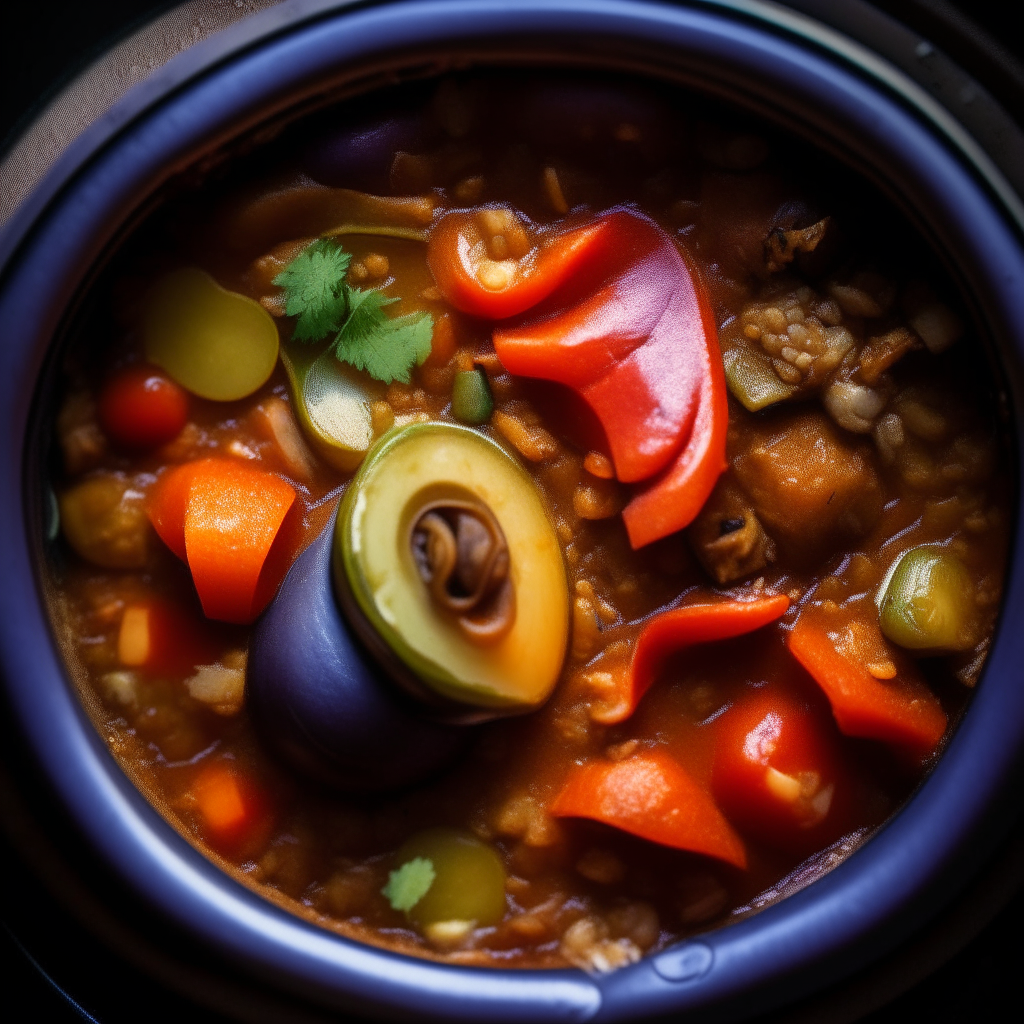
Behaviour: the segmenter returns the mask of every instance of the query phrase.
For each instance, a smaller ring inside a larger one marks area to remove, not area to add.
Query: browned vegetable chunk
[[[882,490],[867,447],[842,438],[829,419],[817,412],[804,412],[774,418],[765,424],[763,437],[735,459],[736,476],[751,499],[755,513],[790,555],[800,559],[816,554],[827,544],[841,545],[844,541],[864,535],[873,526],[882,510]]]
[[[773,272],[779,271],[791,263],[799,252],[814,252],[825,235],[829,226],[829,218],[824,218],[807,227],[787,230],[777,226],[770,232],[765,242],[766,267]]]
[[[720,587],[758,572],[775,559],[775,545],[765,532],[749,501],[729,473],[722,478],[698,517],[688,531],[688,538],[695,554],[710,576]]]

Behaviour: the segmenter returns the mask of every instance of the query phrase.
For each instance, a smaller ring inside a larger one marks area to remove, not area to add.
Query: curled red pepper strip
[[[602,220],[574,230],[552,234],[524,242],[530,247],[517,259],[494,260],[488,254],[481,230],[472,211],[454,211],[441,218],[431,230],[426,260],[437,284],[448,301],[462,312],[494,320],[515,316],[543,301],[576,274],[590,258],[591,248],[607,230]]]
[[[841,652],[824,626],[805,610],[788,636],[787,643],[790,651],[826,694],[839,730],[846,735],[883,741],[903,750],[915,759],[924,759],[933,753],[946,731],[947,718],[938,699],[925,683],[912,662],[904,658],[897,660],[897,674],[893,679],[881,680],[872,676],[865,665]]]
[[[746,852],[742,841],[726,820],[710,796],[665,751],[655,750],[618,762],[592,762],[573,768],[549,810],[555,817],[580,817],[598,821],[656,843],[713,857],[742,869],[747,867]]]
[[[606,724],[614,724],[624,721],[632,715],[670,656],[689,646],[733,638],[759,629],[782,616],[789,609],[790,601],[785,595],[777,595],[748,602],[726,600],[711,604],[694,604],[664,612],[647,622],[636,642],[630,663],[621,681],[621,689],[597,712],[598,720]]]
[[[714,488],[718,478],[727,467],[725,452],[728,417],[728,408],[723,369],[720,356],[709,352],[699,389],[696,415],[688,441],[671,465],[650,483],[637,491],[622,513],[632,548],[637,549],[686,527],[698,514]]]

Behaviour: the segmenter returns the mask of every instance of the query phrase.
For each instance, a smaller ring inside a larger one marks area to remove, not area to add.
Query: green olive
[[[466,424],[475,425],[485,423],[491,416],[494,406],[491,390],[484,371],[479,368],[460,372],[455,375],[452,392],[452,413],[455,418]]]
[[[568,635],[568,590],[559,544],[533,481],[505,448],[475,430],[447,423],[416,423],[389,432],[373,447],[348,489],[339,510],[335,533],[334,574],[338,594],[355,629],[401,685],[466,720],[534,710],[548,698],[561,672]]]
[[[148,299],[143,322],[143,339],[147,359],[165,370],[180,385],[200,397],[222,401],[238,400],[255,392],[268,380],[276,364],[279,350],[279,334],[273,318],[260,304],[244,295],[226,290],[204,271],[191,267],[172,272],[159,281]]]
[[[328,349],[301,344],[290,344],[281,350],[281,356],[289,381],[294,407],[307,438],[316,451],[331,465],[344,472],[352,472],[364,458],[374,439],[370,404],[383,395],[383,387],[374,383],[368,376],[340,362]]]
[[[892,566],[876,597],[881,629],[889,640],[907,649],[938,652],[967,650],[975,644],[976,636],[974,586],[967,569],[957,557],[941,549],[918,546],[902,554]]]
[[[105,473],[87,478],[62,494],[59,499],[59,523],[67,542],[81,557],[98,566],[116,569],[138,569],[146,564],[152,531],[145,508],[144,495],[132,488],[129,480],[118,474]]]
[[[495,850],[468,832],[452,828],[439,827],[426,830],[414,836],[402,846],[395,859],[396,870],[392,874],[385,892],[394,905],[404,908],[410,922],[420,929],[444,938],[445,930],[432,927],[450,922],[452,936],[472,927],[486,927],[500,922],[506,910],[505,887],[506,876],[502,862]],[[399,893],[407,872],[413,885],[409,893]],[[395,899],[399,894],[408,896],[404,903]]]

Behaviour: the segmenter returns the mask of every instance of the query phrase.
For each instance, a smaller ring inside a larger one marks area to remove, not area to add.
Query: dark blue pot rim
[[[349,942],[291,916],[222,874],[164,821],[122,773],[88,720],[69,684],[47,618],[36,562],[41,546],[39,425],[32,402],[50,348],[82,284],[112,238],[164,179],[280,103],[356,65],[407,50],[440,52],[462,45],[481,53],[511,38],[561,42],[568,52],[585,38],[591,64],[616,65],[613,50],[645,50],[655,76],[678,77],[768,111],[858,162],[857,151],[872,154],[869,170],[941,247],[995,341],[1019,438],[1024,327],[1015,316],[1024,287],[1024,254],[1012,225],[1020,204],[951,125],[915,101],[914,89],[891,69],[877,69],[819,34],[753,2],[673,7],[616,0],[527,0],[513,5],[485,0],[427,0],[329,11],[330,3],[289,4],[165,67],[161,80],[131,94],[58,167],[5,235],[18,257],[7,267],[0,294],[0,321],[7,337],[0,358],[0,405],[8,420],[0,455],[1,664],[9,701],[32,749],[68,810],[98,852],[143,899],[260,976],[333,1006],[367,1008],[389,1016],[506,1020],[626,1019],[684,1009],[728,1018],[779,1004],[848,974],[894,947],[949,897],[997,839],[1024,747],[1024,690],[1016,678],[1024,647],[1019,631],[1001,628],[977,695],[940,763],[909,804],[855,855],[813,885],[756,915],[606,977],[591,979],[577,971],[513,972],[440,966]],[[1024,610],[1024,555],[1016,544],[1002,617],[1012,623]]]

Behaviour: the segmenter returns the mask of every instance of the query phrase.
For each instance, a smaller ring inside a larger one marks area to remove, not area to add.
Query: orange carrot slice
[[[903,657],[896,661],[897,673],[893,679],[881,680],[872,676],[865,665],[841,652],[829,632],[805,610],[790,633],[787,641],[789,649],[828,697],[838,727],[846,735],[879,740],[893,744],[922,759],[934,751],[946,730],[947,719],[939,701],[924,682],[913,663]]]
[[[167,546],[183,561],[187,559],[184,532],[184,525],[195,467],[199,464],[194,462],[171,468],[162,475],[150,496],[148,511],[149,517],[157,533]]]
[[[555,817],[580,817],[598,821],[659,844],[710,856],[740,868],[747,868],[745,846],[707,793],[666,752],[654,751],[619,762],[592,762],[573,769],[549,811]]]
[[[223,761],[217,761],[203,766],[192,781],[191,790],[203,835],[213,847],[227,853],[250,852],[266,838],[273,821],[266,799],[234,764]]]
[[[128,605],[123,614],[118,637],[118,657],[122,665],[159,674],[181,675],[190,672],[197,666],[215,662],[223,650],[224,644],[218,640],[210,624],[188,610],[161,599],[149,598]]]
[[[196,779],[192,788],[205,828],[212,837],[223,840],[239,832],[249,817],[236,776],[230,769],[220,763],[206,768]]]
[[[748,602],[722,601],[710,604],[696,604],[674,609],[657,615],[647,623],[637,640],[630,663],[616,690],[595,712],[595,718],[605,724],[614,724],[624,721],[634,713],[640,701],[657,677],[669,656],[691,645],[728,639],[754,631],[777,619],[787,611],[790,603],[786,595],[776,595]]]
[[[237,623],[250,623],[266,604],[272,594],[259,585],[261,573],[286,516],[295,501],[294,489],[279,477],[230,459],[210,458],[176,467],[163,477],[151,497],[149,513],[157,532],[173,551],[187,561],[206,616],[210,618]]]

